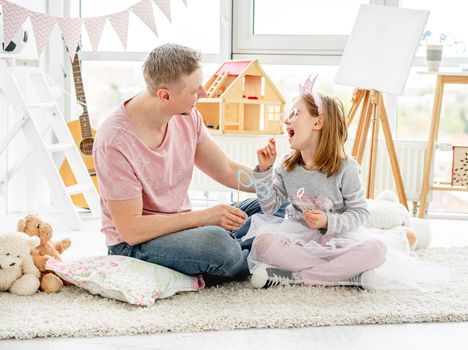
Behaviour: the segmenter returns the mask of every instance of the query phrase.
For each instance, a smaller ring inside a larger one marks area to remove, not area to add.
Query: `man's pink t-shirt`
[[[127,200],[142,197],[143,203],[143,215],[162,214],[172,214],[191,210],[191,204],[188,194],[188,189],[192,176],[196,147],[207,139],[209,135],[199,113],[194,109],[190,116],[177,115],[172,117],[168,123],[166,135],[161,145],[156,148],[149,147],[139,140],[125,107],[126,100],[99,128],[94,142],[93,153],[101,199],[102,221],[102,231],[106,236],[106,242],[108,246],[124,242],[114,225],[109,209],[108,200]]]

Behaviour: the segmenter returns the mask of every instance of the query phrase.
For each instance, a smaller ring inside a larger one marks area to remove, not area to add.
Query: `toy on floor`
[[[56,275],[53,272],[46,270],[45,266],[48,259],[50,258],[54,258],[61,261],[61,253],[71,246],[71,242],[69,239],[65,239],[53,242],[51,241],[53,232],[52,227],[38,216],[34,214],[30,214],[18,221],[17,230],[25,233],[31,236],[37,236],[40,240],[40,245],[31,252],[34,263],[38,268],[41,273],[40,282],[40,289],[45,292],[50,293],[60,291],[63,286],[62,280]]]
[[[367,200],[370,214],[369,220],[365,226],[373,228],[389,229],[398,226],[404,226],[407,230],[407,237],[412,250],[427,248],[429,246],[431,239],[430,227],[427,221],[412,217],[406,207],[403,206],[399,201],[396,194],[388,189],[379,194],[376,198]]]
[[[35,265],[31,256],[31,250],[35,248],[40,244],[40,240],[36,237],[30,237],[24,233],[16,232],[0,233],[0,291],[8,291],[17,295],[32,295],[37,291],[40,285],[39,277],[40,273]]]

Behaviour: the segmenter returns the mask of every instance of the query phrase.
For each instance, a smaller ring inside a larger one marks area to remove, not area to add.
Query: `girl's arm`
[[[359,165],[354,160],[345,166],[341,182],[341,190],[345,206],[345,210],[342,214],[334,213],[327,214],[328,218],[328,225],[325,233],[342,233],[354,230],[364,225],[367,221],[370,215],[365,201],[364,190],[361,182]]]
[[[287,194],[282,175],[282,165],[275,167],[274,175],[271,167],[267,170],[263,172],[259,172],[258,166],[254,169],[253,176],[256,182],[256,192],[259,203],[264,214],[274,214],[280,208],[283,203],[287,201]]]

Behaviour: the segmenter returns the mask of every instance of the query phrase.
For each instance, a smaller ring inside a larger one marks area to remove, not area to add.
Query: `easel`
[[[362,164],[369,128],[372,127],[368,177],[366,187],[366,198],[374,198],[375,179],[377,160],[377,151],[379,131],[379,124],[381,124],[383,131],[395,181],[399,200],[407,208],[407,200],[399,166],[383,99],[381,92],[374,90],[367,90],[356,88],[353,93],[352,105],[346,121],[348,129],[361,104],[360,120],[359,118],[355,139],[352,150],[352,156],[356,159],[359,164]]]

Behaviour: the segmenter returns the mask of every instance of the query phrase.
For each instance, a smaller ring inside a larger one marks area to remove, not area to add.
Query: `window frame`
[[[345,47],[348,35],[276,35],[254,34],[254,10],[255,0],[233,0],[233,36],[232,55],[233,59],[239,59],[254,55],[266,63],[287,64],[317,64],[334,65],[338,64]],[[394,6],[399,6],[399,0],[369,0],[368,4]]]
[[[348,36],[326,35],[319,36],[303,35],[253,35],[253,4],[255,0],[220,0],[220,49],[219,54],[202,54],[204,62],[211,63],[221,63],[229,59],[258,58],[265,64],[278,64],[323,65],[338,66],[340,62]],[[103,52],[81,51],[79,55],[81,60],[101,61],[137,61],[142,62],[147,55],[147,52]],[[62,47],[62,42],[51,40],[47,54],[46,62],[48,67],[56,67],[58,62],[64,67],[69,66],[69,60],[66,54],[56,55]],[[396,128],[397,122],[398,96],[384,94],[384,98],[393,135],[397,138]],[[442,68],[457,67],[460,63],[468,64],[468,56],[466,57],[444,57],[441,64]],[[370,0],[366,3],[377,5],[400,7],[400,0]],[[56,6],[64,10],[64,15],[70,15],[70,5],[53,5],[48,8],[48,13],[57,15]],[[413,67],[426,68],[426,57],[416,56],[413,62]],[[69,110],[71,98],[65,98],[65,108]],[[69,91],[71,83],[70,75],[65,80]],[[81,9],[81,0],[78,0],[79,9]],[[51,73],[58,69],[50,69]]]
[[[338,66],[342,56],[348,36],[340,35],[264,35],[254,34],[253,18],[254,0],[220,0],[220,50],[218,54],[201,54],[205,63],[219,63],[229,60],[258,58],[263,64],[300,65],[315,65]],[[99,61],[116,61],[143,62],[148,52],[121,51],[115,52],[106,52],[80,51],[80,60]],[[397,126],[398,96],[384,94],[390,125],[393,133],[397,137]],[[444,57],[440,67],[455,67],[462,63],[468,63],[468,58]],[[362,2],[377,5],[400,7],[400,0],[371,0]],[[426,67],[426,58],[419,56],[414,58],[413,67]],[[81,0],[78,0],[79,10],[81,14]]]
[[[255,0],[229,0],[232,4],[232,42],[231,59],[256,58],[267,64],[300,64],[323,65],[339,65],[348,36],[326,35],[266,35],[254,34],[253,15]],[[461,64],[468,64],[468,57],[454,57],[444,56],[440,67],[456,67]],[[387,6],[400,7],[400,0],[370,0],[364,3]],[[415,56],[412,66],[419,67],[426,67],[426,58],[422,56]]]

